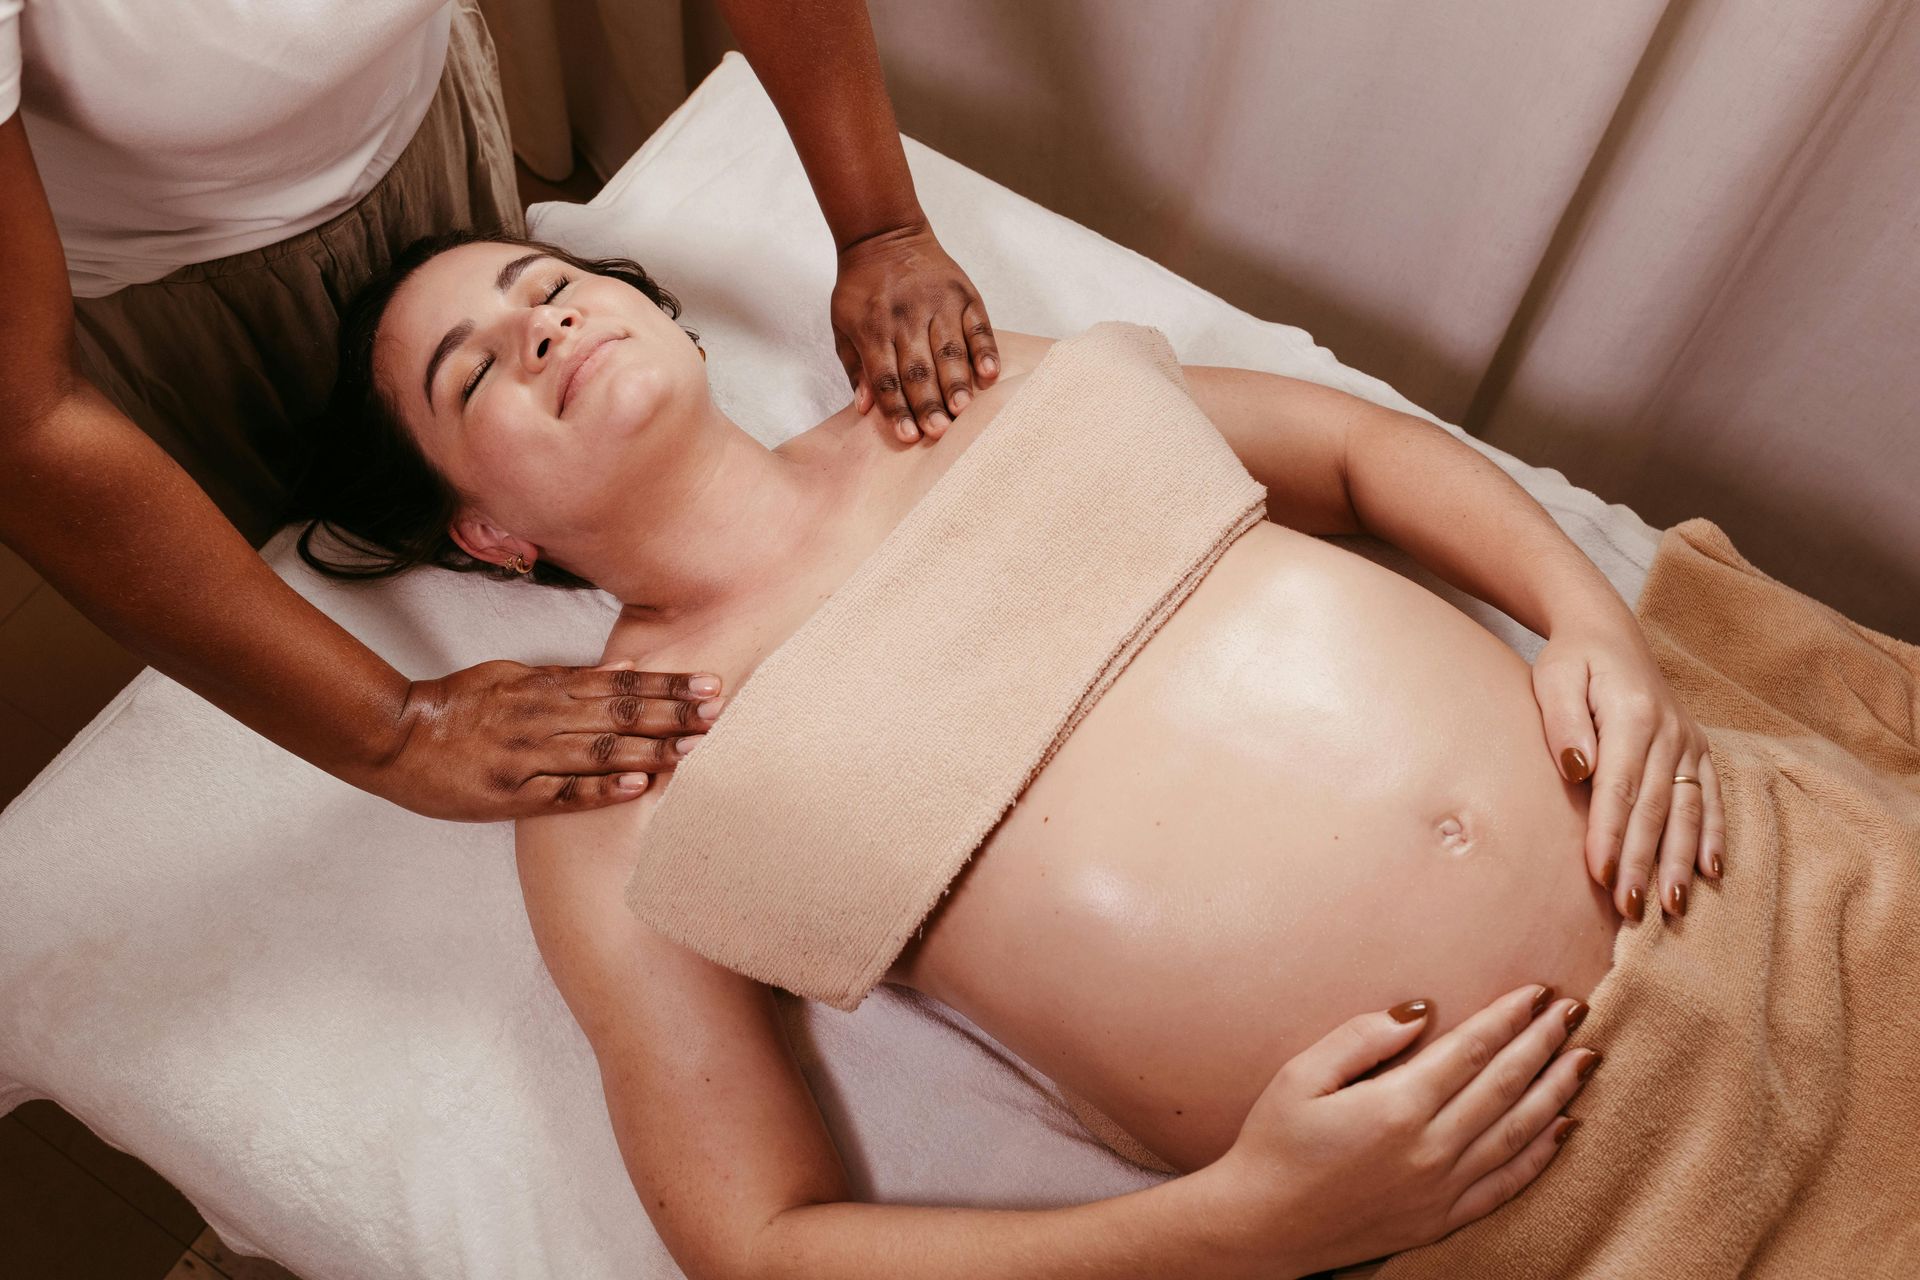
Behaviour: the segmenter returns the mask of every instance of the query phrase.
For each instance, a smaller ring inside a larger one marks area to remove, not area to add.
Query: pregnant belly
[[[1608,967],[1617,918],[1581,863],[1586,790],[1562,782],[1550,759],[1526,663],[1470,618],[1420,586],[1344,549],[1265,523],[1237,542],[1083,721],[971,861],[890,977],[948,1003],[1035,1067],[1086,1097],[1177,1167],[1196,1168],[1225,1152],[1255,1098],[1285,1061],[1351,1015],[1421,996],[1435,1002],[1436,1033],[1525,981],[1550,982],[1571,995],[1589,992]]]

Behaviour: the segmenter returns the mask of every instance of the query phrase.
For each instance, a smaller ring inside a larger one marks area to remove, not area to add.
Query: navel
[[[1475,850],[1475,834],[1469,827],[1464,816],[1456,813],[1443,814],[1433,827],[1440,851],[1462,858]]]

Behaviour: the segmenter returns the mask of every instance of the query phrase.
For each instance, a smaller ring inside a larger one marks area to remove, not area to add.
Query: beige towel
[[[1694,519],[1665,532],[1637,611],[1666,678],[1707,731],[1727,806],[1728,844],[1721,886],[1698,881],[1684,920],[1625,927],[1579,1040],[1603,1051],[1606,1059],[1573,1110],[1585,1122],[1535,1186],[1486,1220],[1388,1263],[1382,1280],[1422,1277],[1920,1277],[1920,736],[1920,648],[1868,630],[1760,573],[1710,521]]]
[[[1237,537],[1263,518],[1265,494],[1189,394],[1176,356],[1159,330],[1110,321],[1053,346],[980,437],[839,589],[738,689],[725,715],[678,771],[654,815],[625,895],[630,909],[656,930],[740,974],[851,1010],[882,977],[974,850],[1138,651]]]

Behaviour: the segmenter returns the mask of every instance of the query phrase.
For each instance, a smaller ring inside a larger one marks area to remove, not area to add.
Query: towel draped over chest
[[[844,583],[743,683],[699,750],[680,765],[647,828],[625,902],[655,930],[737,973],[849,1010],[882,978],[976,849],[1109,686],[1235,540],[1264,517],[1266,495],[1189,393],[1176,356],[1158,329],[1108,321],[1053,346],[967,450]]]

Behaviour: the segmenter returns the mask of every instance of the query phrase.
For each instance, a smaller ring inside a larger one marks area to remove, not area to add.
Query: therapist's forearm
[[[881,69],[871,24],[863,0],[717,0],[722,15],[786,125],[839,250],[876,235],[926,223],[915,192]]]
[[[1442,579],[1492,605],[1546,638],[1563,627],[1633,625],[1631,611],[1603,573],[1520,485],[1480,453],[1423,419],[1377,407],[1355,425],[1346,449],[1347,484],[1353,509],[1365,531],[1401,548]]]
[[[282,747],[360,786],[396,747],[410,682],[280,580],[180,467],[85,380],[76,376],[51,400],[4,416],[6,465],[0,467],[0,540],[19,552],[67,601],[136,655]]]

